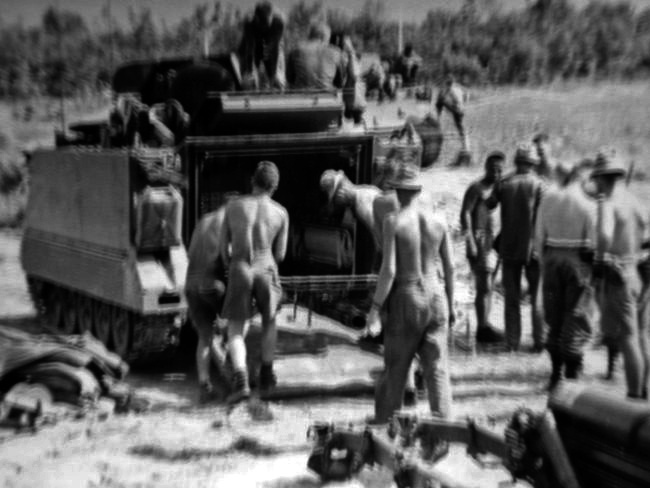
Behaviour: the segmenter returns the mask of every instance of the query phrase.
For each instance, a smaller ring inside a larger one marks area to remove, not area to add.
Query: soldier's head
[[[275,192],[279,184],[279,179],[280,177],[278,168],[273,162],[264,160],[258,163],[254,174],[252,178],[252,183],[254,192],[262,192],[272,194]]]
[[[485,167],[485,173],[484,180],[489,184],[493,183],[498,180],[501,176],[503,169],[505,161],[505,154],[500,151],[493,151],[487,156],[484,167]]]
[[[611,194],[617,183],[623,179],[626,175],[626,170],[622,162],[617,156],[613,150],[602,150],[597,155],[594,164],[594,168],[590,175],[595,182],[598,193],[608,196]]]
[[[539,154],[540,158],[546,156],[549,152],[550,142],[550,138],[547,132],[540,132],[533,137],[532,141],[537,150]]]
[[[408,163],[402,163],[404,164],[399,164],[394,178],[390,181],[390,186],[396,190],[397,196],[401,206],[407,206],[421,191],[423,186],[420,174],[419,167]]]
[[[354,201],[354,185],[350,181],[342,170],[327,170],[321,175],[320,186],[327,196],[327,204],[333,207],[344,207],[351,206]]]
[[[404,47],[404,55],[408,57],[412,55],[413,51],[413,47],[412,43],[406,43]]]
[[[555,179],[557,183],[560,187],[564,187],[568,185],[578,177],[577,167],[565,161],[558,161],[553,170],[553,174]]]
[[[310,25],[308,38],[311,40],[317,40],[324,43],[328,43],[330,39],[331,35],[331,30],[327,24],[323,22],[318,22]]]
[[[539,165],[539,157],[535,148],[529,144],[525,143],[519,145],[516,150],[514,158],[514,163],[516,167],[516,171],[521,174],[525,173],[529,173]]]
[[[255,8],[254,15],[255,22],[261,25],[266,27],[270,26],[272,22],[273,12],[273,8],[271,3],[267,1],[262,1],[257,3]]]

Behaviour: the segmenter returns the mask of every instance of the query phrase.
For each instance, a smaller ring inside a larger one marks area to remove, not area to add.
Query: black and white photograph
[[[0,488],[650,488],[650,0],[0,0]]]

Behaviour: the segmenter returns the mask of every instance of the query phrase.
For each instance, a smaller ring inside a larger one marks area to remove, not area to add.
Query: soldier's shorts
[[[229,280],[222,315],[226,319],[242,321],[250,319],[254,314],[254,307],[256,306],[261,315],[263,320],[271,320],[275,315],[281,302],[282,294],[277,265],[270,252],[265,252],[255,256],[250,264],[242,261],[232,261],[229,270]]]
[[[639,325],[638,316],[641,287],[640,281],[636,269],[624,270],[617,280],[605,279],[601,291],[600,301],[601,315],[601,326],[604,342],[616,341],[623,336],[639,334]]]
[[[224,283],[215,279],[215,285],[211,288],[187,288],[185,292],[188,305],[188,312],[191,322],[199,334],[206,338],[210,337],[214,332],[214,322],[221,310],[226,292]]]

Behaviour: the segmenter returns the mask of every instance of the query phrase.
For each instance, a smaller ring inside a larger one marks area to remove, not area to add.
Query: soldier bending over
[[[411,165],[402,165],[392,185],[396,190],[400,208],[385,217],[383,227],[383,259],[377,287],[367,321],[371,324],[379,322],[380,309],[388,303],[388,317],[384,330],[384,358],[385,368],[377,384],[375,400],[375,422],[385,423],[401,405],[408,371],[415,354],[419,355],[427,387],[431,413],[442,418],[449,418],[451,411],[451,390],[448,366],[447,327],[455,322],[453,307],[453,270],[450,243],[444,219],[426,210],[416,202],[422,187],[415,168]],[[446,301],[436,271],[436,262],[439,256],[444,270]]]
[[[214,322],[221,310],[225,293],[224,274],[225,269],[222,261],[219,257],[220,249],[220,239],[225,213],[225,206],[217,210],[204,215],[193,232],[188,253],[188,266],[185,290],[188,306],[188,311],[191,322],[197,332],[198,340],[196,355],[197,372],[199,383],[199,403],[204,403],[211,399],[213,392],[209,369],[211,359],[222,372],[225,361],[225,352],[220,349],[215,340]]]
[[[221,246],[221,254],[229,270],[229,281],[222,316],[228,320],[228,348],[234,372],[233,391],[229,397],[229,402],[237,402],[250,396],[244,337],[246,321],[253,315],[253,298],[262,318],[262,362],[259,380],[260,389],[265,390],[275,386],[276,382],[273,366],[277,335],[275,319],[282,293],[280,285],[277,264],[283,260],[286,252],[289,221],[286,209],[271,199],[279,184],[279,172],[274,162],[262,161],[258,165],[252,179],[252,193],[227,204]]]

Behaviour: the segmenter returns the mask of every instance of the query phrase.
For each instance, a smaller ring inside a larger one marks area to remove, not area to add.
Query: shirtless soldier
[[[382,264],[372,306],[367,319],[369,324],[379,323],[379,313],[388,298],[388,319],[385,323],[384,334],[384,358],[385,368],[378,382],[375,397],[375,422],[384,423],[400,408],[407,375],[415,354],[419,355],[427,387],[431,413],[442,418],[449,418],[451,407],[451,390],[448,366],[447,335],[447,324],[452,325],[456,321],[453,309],[453,272],[451,250],[445,219],[418,204],[418,195],[422,188],[417,168],[411,165],[401,165],[392,185],[396,190],[400,208],[386,216],[383,225],[383,243]],[[438,255],[443,266],[445,299],[443,295],[443,288],[437,276],[436,263]]]
[[[496,260],[492,259],[494,239],[497,231],[496,214],[495,210],[487,207],[486,201],[489,197],[495,184],[501,177],[505,156],[501,151],[493,151],[486,158],[484,176],[470,185],[466,191],[463,199],[461,211],[461,227],[466,237],[466,253],[475,281],[475,307],[477,320],[476,337],[476,343],[494,343],[503,341],[503,335],[492,326],[488,321],[491,305],[491,298],[496,264]]]
[[[283,260],[286,252],[289,221],[286,209],[271,199],[279,184],[279,172],[274,162],[262,161],[258,165],[252,179],[252,194],[233,200],[227,205],[221,244],[221,255],[230,272],[222,316],[228,320],[228,348],[233,369],[233,391],[227,400],[233,404],[250,396],[244,337],[246,321],[253,315],[253,298],[262,317],[262,361],[259,384],[261,390],[272,388],[276,383],[273,364],[277,336],[275,318],[282,294],[278,274],[277,264]]]
[[[225,361],[225,352],[221,350],[215,336],[214,323],[221,309],[225,293],[224,274],[224,266],[219,256],[220,250],[220,238],[225,212],[225,206],[221,206],[218,210],[205,214],[197,225],[193,232],[188,252],[188,266],[185,290],[190,320],[196,330],[198,338],[196,357],[197,372],[199,383],[199,403],[204,403],[210,400],[213,394],[213,387],[210,377],[210,359],[223,374]]]

